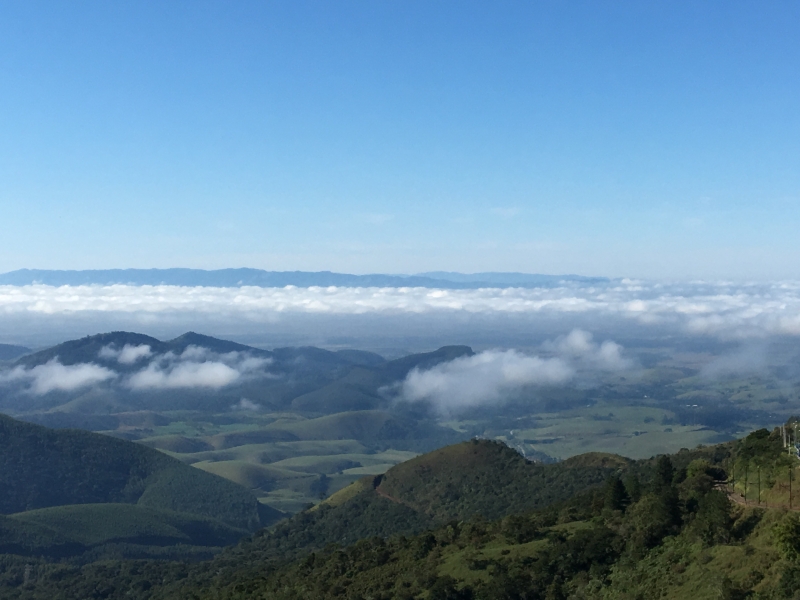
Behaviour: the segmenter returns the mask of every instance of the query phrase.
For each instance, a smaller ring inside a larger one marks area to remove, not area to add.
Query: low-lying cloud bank
[[[101,349],[99,353],[99,358],[109,360],[115,360],[119,363],[125,365],[130,365],[135,363],[141,359],[149,357],[152,353],[150,346],[146,344],[134,346],[126,343],[122,349],[117,349],[112,345],[106,346]]]
[[[204,388],[217,389],[233,383],[245,375],[262,369],[270,363],[269,359],[252,357],[245,353],[233,352],[219,355],[201,347],[189,346],[180,356],[170,352],[160,356],[149,363],[147,367],[131,375],[127,380],[126,385],[135,390],[194,388]]]
[[[85,363],[66,366],[60,363],[56,357],[43,365],[39,365],[29,369],[19,366],[5,373],[0,373],[0,384],[15,383],[21,383],[28,386],[29,391],[37,395],[42,395],[54,391],[72,391],[114,379],[118,376],[114,371],[93,363]]]
[[[762,337],[772,335],[800,335],[800,282],[782,282],[767,284],[693,283],[671,284],[623,280],[606,284],[571,284],[554,288],[491,288],[471,290],[452,290],[421,288],[294,287],[274,288],[249,287],[229,288],[162,286],[99,285],[58,287],[42,285],[0,286],[0,315],[74,315],[82,313],[141,315],[151,320],[168,319],[175,315],[195,315],[197,319],[271,322],[283,314],[350,315],[381,314],[513,314],[521,315],[614,317],[644,325],[661,325],[675,327],[686,333],[711,335],[726,338]]]
[[[271,359],[254,357],[244,352],[215,353],[205,348],[190,345],[179,355],[172,352],[154,356],[147,365],[132,373],[125,374],[95,363],[82,363],[64,366],[57,357],[44,364],[30,368],[18,366],[5,372],[0,372],[0,385],[21,385],[26,391],[35,395],[43,395],[53,391],[73,391],[110,381],[131,390],[163,390],[196,388],[219,389],[258,372],[262,375],[270,376],[263,370],[271,363]],[[98,352],[98,360],[125,365],[132,365],[153,354],[149,346],[145,345],[136,346],[126,345],[119,351],[107,345]]]
[[[400,385],[398,399],[410,402],[429,402],[440,415],[455,414],[469,408],[498,404],[527,386],[564,385],[571,383],[579,376],[590,377],[601,372],[619,372],[634,368],[634,362],[622,356],[622,347],[610,340],[597,345],[589,332],[574,330],[567,335],[543,345],[543,350],[556,355],[547,357],[531,356],[512,350],[489,350],[470,356],[458,358],[426,370],[413,369]]]

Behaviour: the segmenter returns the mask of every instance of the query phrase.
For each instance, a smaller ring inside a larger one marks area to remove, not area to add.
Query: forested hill
[[[243,541],[207,562],[192,565],[188,562],[107,560],[78,567],[11,555],[1,558],[0,594],[21,600],[123,599],[128,600],[204,599],[324,600],[358,598],[418,600],[589,600],[682,599],[763,600],[794,599],[800,586],[800,517],[787,492],[800,464],[784,445],[780,431],[758,430],[743,440],[632,462],[612,455],[587,454],[553,465],[532,465],[495,442],[476,440],[446,448],[400,465],[381,478],[368,479],[329,498],[323,505]],[[482,514],[492,497],[502,505],[492,520]],[[435,502],[448,496],[452,502]]]
[[[442,448],[393,467],[383,476],[365,478],[338,492],[314,509],[299,514],[257,534],[248,546],[248,552],[265,560],[283,559],[322,549],[332,543],[348,544],[360,539],[377,536],[410,535],[451,521],[474,518],[497,519],[507,515],[527,512],[567,500],[602,484],[610,475],[647,470],[646,463],[638,465],[619,456],[592,454],[554,465],[534,464],[500,442],[476,439]]]
[[[7,514],[62,505],[108,503],[128,503],[155,509],[175,511],[217,519],[237,528],[253,530],[274,520],[282,514],[261,506],[250,491],[227,480],[191,467],[156,450],[134,443],[98,434],[76,430],[53,430],[0,415],[0,514]]]
[[[115,331],[67,341],[57,345],[22,357],[15,363],[28,367],[34,367],[55,359],[65,365],[97,362],[102,356],[102,349],[110,347],[122,348],[127,345],[134,346],[147,346],[152,353],[162,353],[171,352],[179,354],[191,346],[201,347],[218,353],[237,352],[245,352],[254,356],[271,357],[271,352],[193,332],[188,332],[174,339],[164,342],[147,335],[122,331]],[[114,360],[111,364],[117,369],[126,367]]]
[[[775,520],[763,519],[763,511],[739,511],[714,485],[738,450],[731,444],[683,452],[670,457],[634,462],[609,455],[587,454],[555,465],[533,465],[502,444],[476,439],[425,455],[391,470],[383,480],[368,478],[330,498],[326,503],[245,540],[206,563],[107,561],[78,568],[6,556],[3,586],[21,600],[64,600],[76,598],[145,599],[192,598],[217,600],[251,598],[290,600],[352,598],[437,600],[454,599],[475,600],[652,598],[669,589],[673,598],[734,598],[747,596],[694,594],[685,585],[700,584],[738,593],[744,585],[723,576],[699,578],[695,568],[717,559],[708,549],[732,543],[744,557],[746,543],[753,542],[751,563],[759,565],[777,558],[761,547]],[[436,503],[436,497],[450,496],[452,502]],[[653,572],[641,571],[639,565],[653,564]],[[766,443],[752,444],[758,452]],[[673,573],[688,575],[670,580]],[[492,510],[490,520],[481,512]]]

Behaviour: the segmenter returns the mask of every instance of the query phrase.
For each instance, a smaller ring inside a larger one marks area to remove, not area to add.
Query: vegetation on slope
[[[289,600],[352,598],[438,600],[470,599],[475,600],[609,600],[665,598],[777,600],[795,598],[800,584],[800,514],[778,507],[782,473],[799,465],[784,448],[779,431],[758,430],[741,441],[636,462],[611,455],[588,454],[554,465],[532,465],[501,444],[478,439],[422,456],[392,469],[384,478],[365,478],[319,505],[248,539],[204,564],[148,561],[104,561],[78,567],[6,556],[0,567],[0,589],[5,597],[23,600],[89,598],[151,599],[184,598],[226,600],[253,598]],[[741,505],[730,475],[744,463],[758,464],[764,477],[762,504]]]
[[[37,568],[35,584],[17,586],[18,598],[101,598],[213,598],[221,600],[239,598],[315,599],[350,598],[485,599],[636,598],[653,589],[654,581],[631,576],[638,562],[655,559],[671,544],[705,548],[722,543],[740,543],[752,538],[762,514],[733,508],[722,493],[713,489],[715,466],[695,452],[686,470],[676,469],[667,457],[644,465],[640,473],[649,475],[649,481],[643,489],[630,479],[627,486],[615,476],[560,503],[490,521],[475,513],[471,519],[453,520],[416,535],[381,535],[366,537],[346,547],[331,544],[285,565],[265,549],[264,540],[314,533],[309,512],[295,518],[290,532],[285,522],[265,536],[258,536],[217,557],[207,567],[184,567],[182,573],[176,564],[136,563],[102,563],[69,570],[43,565]],[[381,522],[401,521],[424,514],[382,497],[384,511]],[[335,520],[355,535],[366,519],[347,520],[344,512]],[[337,506],[320,508],[314,513],[332,513],[364,498],[358,495]],[[7,577],[23,578],[19,565],[8,565]],[[615,462],[602,457],[588,457],[589,464]],[[730,590],[741,591],[732,580]]]
[[[188,466],[156,450],[115,438],[77,430],[52,430],[0,415],[0,514],[8,514],[49,507],[74,504],[125,503],[198,515],[218,519],[236,528],[253,530],[281,515],[260,505],[250,491],[227,480]]]
[[[225,546],[232,545],[248,533],[244,530],[234,528],[220,521],[177,512],[152,509],[136,505],[120,504],[81,504],[40,509],[0,518],[0,552],[24,556],[62,558],[84,561],[106,554],[110,546],[115,547],[112,555],[133,556],[152,556],[154,547],[160,548],[154,555],[184,558],[197,555],[208,558]],[[173,552],[165,551],[172,546]]]

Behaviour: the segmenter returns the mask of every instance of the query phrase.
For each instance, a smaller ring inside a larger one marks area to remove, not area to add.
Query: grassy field
[[[621,406],[606,402],[600,402],[590,407],[537,415],[536,427],[529,429],[515,429],[497,433],[493,437],[526,450],[536,450],[558,459],[564,459],[581,453],[593,451],[615,453],[631,458],[646,458],[657,454],[677,452],[681,448],[693,448],[700,444],[708,444],[720,441],[719,433],[702,426],[667,424],[674,416],[664,409],[641,406]]]

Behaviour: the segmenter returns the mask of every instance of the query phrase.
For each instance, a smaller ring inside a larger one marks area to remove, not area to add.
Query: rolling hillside
[[[636,598],[738,598],[791,599],[800,564],[796,533],[800,528],[798,517],[780,509],[732,504],[724,494],[725,465],[760,464],[769,490],[781,490],[780,474],[787,466],[779,432],[758,431],[741,441],[636,462],[609,454],[588,454],[554,465],[532,465],[503,444],[476,439],[417,457],[388,471],[385,477],[368,477],[335,494],[319,506],[246,539],[205,563],[108,560],[80,566],[61,566],[24,557],[5,555],[0,590],[13,591],[20,600],[67,600],[99,597],[130,600],[278,598],[282,600],[357,598],[436,600],[567,600],[628,600]],[[54,523],[34,513],[31,535]],[[79,527],[55,533],[64,541],[80,536]],[[167,533],[161,524],[145,522],[143,528]],[[83,538],[84,543],[102,539],[102,526],[94,537]]]
[[[472,440],[443,448],[404,462],[388,470],[385,475],[365,477],[332,495],[318,506],[259,533],[248,548],[266,558],[299,554],[334,543],[350,543],[356,540],[375,536],[408,535],[455,520],[476,518],[497,519],[509,514],[527,512],[565,501],[603,483],[611,475],[625,472],[633,467],[633,462],[616,456],[593,455],[555,465],[540,465],[529,462],[504,444],[487,440]]]
[[[88,560],[102,556],[155,557],[182,559],[209,558],[222,547],[234,544],[247,534],[246,530],[236,528],[217,520],[184,513],[150,508],[138,505],[107,503],[70,505],[34,510],[7,516],[0,516],[0,553],[24,556],[44,556],[54,560],[66,558]]]
[[[188,466],[156,450],[115,438],[77,430],[53,430],[0,415],[0,515],[74,504],[125,503],[155,509],[175,511],[216,519],[236,528],[254,530],[280,517],[279,513],[259,504],[251,492],[227,480]]]

